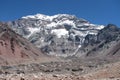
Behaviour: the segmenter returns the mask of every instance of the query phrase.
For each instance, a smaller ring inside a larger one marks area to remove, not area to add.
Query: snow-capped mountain
[[[64,55],[73,55],[77,52],[84,42],[86,36],[90,34],[93,35],[97,35],[98,31],[104,28],[104,26],[103,25],[99,25],[93,24],[86,20],[81,18],[77,18],[76,16],[72,15],[64,14],[60,14],[52,16],[45,15],[41,14],[37,14],[35,15],[31,15],[22,17],[22,18],[15,21],[9,22],[8,23],[12,28],[14,30],[19,34],[28,39],[29,41],[33,43],[44,52],[55,55],[60,56],[63,54]]]

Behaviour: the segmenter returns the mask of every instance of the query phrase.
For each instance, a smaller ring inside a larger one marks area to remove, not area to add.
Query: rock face
[[[91,55],[92,57],[97,56],[103,56],[101,57],[105,56],[103,57],[109,56],[113,56],[120,57],[120,27],[119,29],[116,25],[110,24],[108,24],[104,29],[100,30],[96,36],[92,35],[88,35],[86,36],[83,49],[86,54],[86,56],[90,56]]]
[[[24,38],[23,38],[19,35],[15,33],[11,28],[10,30],[10,26],[6,25],[7,24],[0,23],[0,65],[4,64],[7,65],[11,63],[18,63],[23,62],[27,60],[31,60],[30,61],[44,57],[43,58],[46,56],[39,51],[41,50],[39,50],[32,44]]]
[[[42,15],[43,14],[38,14],[36,15],[32,15],[23,17],[20,19],[15,21],[9,22],[8,21],[8,25],[11,25],[13,30],[17,32],[19,34],[26,38],[31,42],[37,46],[39,48],[45,53],[52,55],[61,56],[66,56],[75,55],[84,42],[86,36],[90,34],[93,35],[97,35],[98,31],[104,28],[104,26],[102,25],[97,25],[89,23],[88,21],[84,19],[80,19],[73,15],[64,14],[60,14],[52,16]]]

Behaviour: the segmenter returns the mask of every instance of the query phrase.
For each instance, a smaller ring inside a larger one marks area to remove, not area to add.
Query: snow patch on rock
[[[55,29],[51,31],[51,33],[57,35],[58,38],[61,38],[63,36],[68,36],[68,31],[65,29]]]

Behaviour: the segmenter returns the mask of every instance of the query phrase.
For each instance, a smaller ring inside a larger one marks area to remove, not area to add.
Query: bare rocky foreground
[[[0,80],[120,80],[120,62],[111,59],[107,60],[109,59],[92,59],[81,60],[77,58],[73,58],[72,60],[67,59],[67,60],[51,62],[37,63],[23,64],[8,66],[1,66],[0,73]]]

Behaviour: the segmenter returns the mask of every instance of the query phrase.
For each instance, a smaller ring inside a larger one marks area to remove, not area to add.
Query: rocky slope
[[[86,53],[86,56],[93,57],[97,56],[100,57],[112,57],[116,58],[115,57],[119,58],[120,56],[120,27],[119,29],[116,25],[110,24],[108,24],[104,29],[100,30],[96,36],[94,35],[88,35],[86,36],[83,49],[81,49],[81,51],[83,50],[83,53]]]
[[[24,38],[23,38],[19,35],[15,33],[11,28],[10,30],[10,26],[6,25],[7,24],[0,23],[0,65],[7,65],[16,63],[20,63],[19,64],[24,62],[27,61],[33,61],[41,58],[42,59],[44,60],[44,58],[48,58],[43,54],[42,53],[42,52],[35,47],[34,46],[33,44],[32,44]]]
[[[86,20],[84,19],[80,19],[73,15],[64,14],[60,14],[52,16],[49,16],[41,14],[37,14],[35,15],[31,15],[23,17],[20,19],[15,21],[9,22],[7,23],[11,26],[13,27],[11,28],[19,34],[26,38],[31,42],[37,46],[39,48],[45,53],[52,55],[61,56],[67,56],[76,54],[77,52],[84,42],[85,38],[88,34],[95,35],[97,35],[98,31],[104,28],[104,26],[102,25],[98,25],[92,24]]]

